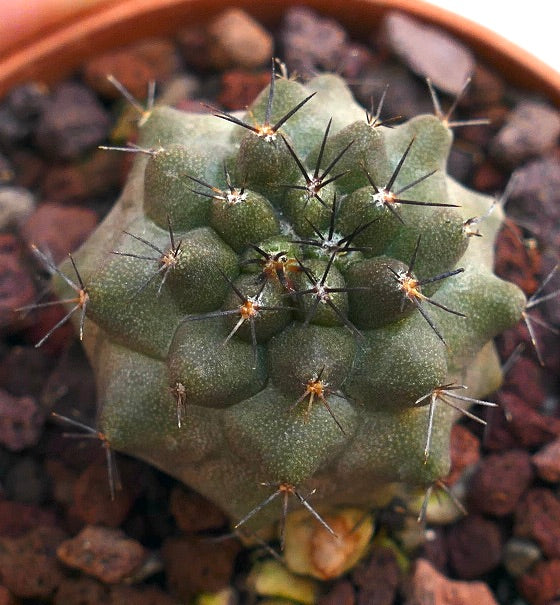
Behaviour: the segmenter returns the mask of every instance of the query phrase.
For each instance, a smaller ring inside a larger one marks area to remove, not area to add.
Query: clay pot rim
[[[135,41],[145,37],[170,34],[183,27],[206,20],[229,5],[245,9],[266,24],[274,24],[289,6],[306,5],[337,19],[345,25],[352,34],[365,39],[384,14],[393,10],[400,10],[420,20],[448,30],[476,51],[485,62],[503,73],[510,83],[541,92],[556,104],[560,106],[560,74],[538,59],[494,32],[476,23],[421,0],[267,0],[237,0],[232,2],[221,0],[115,0],[85,13],[80,13],[73,19],[39,32],[0,59],[0,97],[17,84],[31,79],[51,84],[67,76],[89,57]]]

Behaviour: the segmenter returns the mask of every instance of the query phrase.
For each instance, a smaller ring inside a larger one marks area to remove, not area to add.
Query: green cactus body
[[[425,487],[446,474],[449,466],[449,432],[458,412],[437,399],[426,456],[431,395],[449,385],[466,384],[468,397],[477,398],[495,389],[500,381],[499,364],[490,339],[519,320],[526,301],[520,290],[492,274],[494,238],[502,219],[499,207],[481,223],[482,237],[470,237],[468,218],[485,216],[493,200],[459,186],[444,172],[453,134],[438,118],[426,114],[391,129],[369,123],[340,78],[323,74],[304,84],[278,79],[270,106],[268,88],[255,101],[246,116],[188,114],[165,107],[155,108],[140,128],[140,145],[147,153],[138,154],[124,191],[115,208],[75,257],[89,295],[84,343],[97,376],[99,405],[98,426],[113,448],[144,459],[190,485],[223,507],[235,522],[245,517],[281,485],[291,485],[302,495],[316,490],[312,501],[320,506],[373,504],[386,487],[400,481]],[[279,519],[280,497],[250,517],[254,528]],[[55,286],[62,297],[68,286],[59,279]],[[274,131],[274,126],[299,104],[299,108]]]

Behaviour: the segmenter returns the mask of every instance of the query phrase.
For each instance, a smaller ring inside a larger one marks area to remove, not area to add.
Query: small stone
[[[127,537],[122,531],[98,526],[86,526],[78,535],[71,539],[64,541],[57,549],[57,556],[62,562],[70,567],[80,569],[107,584],[117,583],[122,581],[133,573],[144,562],[148,553],[140,543]]]
[[[471,514],[454,525],[450,527],[447,537],[449,560],[457,576],[462,579],[473,579],[492,570],[500,563],[502,551],[502,540],[500,530],[495,523],[478,515]]]
[[[92,605],[107,604],[106,591],[104,586],[96,580],[85,577],[77,578],[65,578],[59,586],[53,601],[54,605]]]
[[[11,230],[15,227],[20,227],[30,214],[32,213],[36,203],[35,198],[31,192],[21,187],[0,187],[0,231]]]
[[[531,605],[550,605],[557,602],[553,600],[560,594],[560,558],[555,560],[538,562],[528,573],[519,578],[518,585],[519,591]]]
[[[304,78],[313,76],[319,71],[329,71],[336,70],[340,67],[347,36],[346,32],[339,23],[331,19],[320,16],[317,12],[305,7],[295,7],[286,11],[280,30],[280,38],[284,53],[286,63],[289,70]]]
[[[477,63],[473,75],[472,80],[467,90],[467,94],[462,104],[468,104],[476,107],[494,105],[502,102],[505,92],[505,83],[502,77],[497,73],[485,66]]]
[[[223,527],[227,522],[227,518],[221,510],[202,496],[195,492],[187,490],[180,486],[175,486],[171,492],[170,503],[170,510],[178,526],[182,531],[193,533]]]
[[[233,539],[225,541],[215,542],[200,538],[192,537],[171,537],[164,541],[162,551],[168,583],[172,591],[181,599],[188,600],[198,592],[215,592],[225,587],[229,584],[233,571],[234,562],[240,547],[239,542]]]
[[[41,436],[45,415],[34,398],[28,397],[14,397],[4,390],[0,388],[0,443],[9,450],[16,452],[35,445]]]
[[[491,146],[491,154],[501,162],[508,165],[516,165],[534,156],[543,154],[548,151],[555,145],[560,134],[560,112],[547,104],[536,101],[522,101],[510,113],[507,121],[495,137]]]
[[[540,547],[545,556],[552,558],[560,558],[560,501],[551,490],[543,488],[535,488],[528,491],[521,500],[515,511],[514,535],[535,541]]]
[[[177,67],[174,45],[169,41],[161,39],[151,39],[136,45],[94,57],[85,64],[83,70],[83,77],[86,83],[101,96],[110,99],[121,99],[122,95],[116,87],[108,80],[107,76],[111,75],[141,103],[146,99],[149,83],[153,81],[162,82],[168,79]]]
[[[546,389],[544,385],[542,368],[537,361],[522,354],[516,361],[508,373],[507,380],[508,389],[515,391],[523,396],[525,402],[533,408],[538,409],[542,404],[546,397]]]
[[[400,577],[400,572],[396,557],[390,548],[379,546],[374,546],[370,556],[356,567],[352,573],[352,579],[358,587],[358,605],[369,603],[373,605],[391,605],[394,601]]]
[[[450,473],[446,479],[446,484],[451,486],[458,480],[465,469],[475,465],[480,459],[480,444],[478,438],[473,435],[470,431],[460,424],[452,426],[450,444],[451,468]]]
[[[35,290],[33,283],[23,262],[23,257],[20,243],[16,237],[9,233],[0,233],[0,331],[11,330],[25,324],[25,318],[15,310],[34,302]]]
[[[508,540],[504,547],[503,554],[503,563],[509,574],[515,577],[520,576],[529,571],[536,562],[542,558],[542,553],[536,544],[528,540],[513,537]]]
[[[245,110],[261,91],[265,87],[270,83],[270,71],[254,74],[241,70],[231,70],[224,73],[221,79],[221,91],[218,100],[219,104],[227,110],[231,111],[238,110]]]
[[[498,605],[487,584],[483,582],[470,582],[450,580],[436,570],[425,560],[419,559],[416,563],[406,590],[406,596],[405,605]]]
[[[0,145],[6,149],[11,149],[15,146],[22,143],[30,133],[30,127],[16,117],[9,107],[5,105],[0,105]]]
[[[44,599],[50,596],[63,579],[62,571],[55,557],[56,548],[66,537],[63,531],[53,526],[42,526],[16,538],[0,538],[0,577],[2,584],[18,597]]]
[[[505,185],[505,178],[503,172],[497,168],[494,164],[488,161],[483,161],[475,170],[472,179],[472,186],[480,191],[493,194],[497,191],[503,190]]]
[[[41,251],[50,253],[55,263],[58,264],[67,257],[68,253],[74,251],[85,241],[96,226],[98,221],[96,214],[90,209],[77,206],[65,206],[50,203],[40,205],[27,221],[22,230],[22,236],[29,245],[35,244]]]
[[[443,30],[429,25],[425,25],[414,19],[401,13],[391,12],[383,21],[382,29],[390,48],[413,72],[424,78],[430,78],[435,87],[451,95],[455,96],[459,94],[468,78],[472,76],[475,66],[475,61],[471,52],[462,44]]]
[[[43,350],[32,347],[15,346],[10,348],[7,355],[3,357],[0,366],[0,385],[15,396],[31,396],[36,398],[40,397],[55,360],[49,357]]]
[[[10,593],[8,589],[3,586],[0,586],[0,605],[17,605],[16,601]]]
[[[43,84],[36,82],[27,82],[12,89],[6,98],[6,103],[17,119],[32,125],[43,112],[47,100],[48,88]]]
[[[529,453],[519,450],[514,450],[499,454],[488,455],[479,466],[472,478],[469,490],[469,509],[497,516],[504,516],[513,512],[522,494],[529,486],[533,478],[533,473]]]
[[[12,164],[8,158],[0,152],[0,185],[5,185],[11,183],[14,179],[15,173]]]
[[[118,527],[125,520],[141,489],[141,480],[139,474],[139,466],[132,461],[124,460],[119,460],[118,469],[123,489],[116,491],[114,501],[110,497],[110,490],[106,460],[102,459],[92,462],[80,475],[74,485],[73,492],[74,503],[73,513],[88,525],[103,525],[109,527]]]
[[[329,589],[328,593],[319,598],[316,605],[355,605],[356,599],[352,584],[346,580],[341,580],[336,583]]]
[[[36,143],[44,154],[57,158],[69,160],[75,159],[102,142],[108,137],[110,125],[109,115],[90,90],[84,86],[72,83],[64,83],[57,88],[47,103],[36,130]]]
[[[273,54],[273,42],[271,34],[247,13],[241,9],[231,8],[219,14],[209,25],[207,30],[211,40],[209,49],[212,54],[212,63],[215,68],[223,68],[231,66],[253,69],[267,65]]]
[[[560,482],[560,439],[557,439],[545,446],[532,456],[532,461],[536,468],[540,478],[553,483],[557,483]]]

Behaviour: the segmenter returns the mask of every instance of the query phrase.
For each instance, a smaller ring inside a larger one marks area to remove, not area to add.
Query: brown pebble
[[[554,483],[560,482],[560,439],[557,439],[545,446],[532,456],[532,461],[537,470],[538,476],[546,481]]]
[[[494,569],[500,563],[502,552],[502,538],[498,526],[493,522],[478,515],[470,515],[450,527],[447,537],[449,560],[457,576],[462,579],[473,579]]]
[[[0,605],[17,605],[15,600],[6,587],[2,586],[0,586]]]
[[[162,552],[169,588],[181,599],[188,600],[198,592],[215,592],[227,586],[230,581],[236,556],[240,548],[239,542],[233,538],[223,541],[215,541],[193,537],[172,537],[164,541]]]
[[[395,555],[391,549],[374,545],[370,556],[356,567],[352,574],[352,579],[358,587],[358,596],[357,601],[358,605],[365,605],[369,603],[373,605],[391,605],[395,598],[400,576],[400,570]]]
[[[459,479],[465,468],[475,465],[480,460],[480,444],[478,438],[473,435],[468,429],[461,425],[457,424],[452,427],[451,433],[450,444],[451,468],[450,473],[446,479],[446,483],[449,487]]]
[[[475,189],[492,194],[503,189],[505,182],[505,178],[502,171],[498,169],[495,165],[490,162],[486,161],[476,168],[472,179],[472,184]]]
[[[0,233],[0,332],[12,330],[22,326],[25,320],[24,315],[15,310],[34,302],[35,292],[34,285],[24,264],[20,243],[14,235],[9,233]]]
[[[45,415],[34,398],[30,397],[14,397],[4,390],[0,388],[0,443],[9,450],[16,452],[35,445],[41,436]]]
[[[221,91],[218,98],[219,104],[227,110],[231,111],[238,110],[245,110],[253,101],[263,88],[267,86],[270,82],[270,71],[253,74],[242,70],[231,70],[224,73],[221,79]]]
[[[560,501],[551,490],[544,488],[535,488],[528,491],[522,498],[515,511],[514,535],[532,540],[538,544],[545,555],[550,558],[560,558]]]
[[[483,582],[471,582],[450,580],[434,568],[426,560],[418,559],[415,564],[410,579],[407,584],[405,605],[498,605],[487,584]]]
[[[355,605],[356,599],[352,584],[346,580],[341,580],[334,584],[325,595],[321,596],[317,602],[317,605]]]
[[[536,563],[533,568],[519,579],[517,584],[520,592],[531,605],[551,605],[560,593],[560,559],[556,559],[549,561],[543,561]]]
[[[22,235],[29,245],[34,244],[42,251],[50,253],[55,263],[59,263],[67,257],[68,253],[78,248],[88,237],[97,224],[98,220],[96,214],[90,209],[77,206],[68,206],[48,203],[40,205],[27,221],[22,229]]]
[[[63,531],[53,526],[41,526],[17,538],[0,538],[0,577],[2,584],[18,597],[27,598],[46,598],[50,596],[63,579],[62,571],[55,557],[56,548],[66,537]]]
[[[109,527],[117,527],[124,521],[133,505],[141,489],[142,482],[139,473],[139,465],[130,460],[118,460],[118,471],[121,479],[122,489],[116,491],[114,500],[111,500],[107,466],[105,456],[102,456],[88,465],[78,478],[73,487],[73,496],[74,502],[73,513],[88,525],[103,525]]]
[[[92,578],[82,577],[77,578],[65,578],[61,583],[57,591],[53,601],[54,605],[107,605],[106,590],[102,584]]]
[[[70,567],[80,569],[107,584],[117,583],[129,576],[141,565],[146,558],[148,553],[140,543],[127,537],[122,531],[98,526],[87,526],[74,538],[65,541],[57,548],[57,556],[64,563]]]
[[[529,453],[519,450],[512,450],[504,453],[490,455],[483,459],[472,478],[469,490],[469,509],[497,516],[504,516],[513,512],[521,496],[531,483],[534,474],[532,468]]]
[[[477,63],[473,74],[472,79],[463,103],[477,107],[499,104],[502,100],[505,92],[505,83],[501,75],[497,73],[488,67]]]
[[[475,61],[473,55],[466,47],[445,31],[435,27],[427,25],[401,13],[391,12],[383,21],[383,33],[391,49],[413,72],[424,78],[429,78],[437,88],[451,95],[458,95],[463,88],[466,81],[474,73]]]
[[[68,160],[75,159],[104,141],[108,135],[110,124],[109,115],[94,95],[91,90],[84,86],[73,83],[64,83],[58,86],[47,103],[36,130],[36,144],[46,156]]]
[[[207,30],[211,41],[209,47],[212,65],[216,68],[237,67],[252,69],[269,65],[273,52],[273,41],[270,33],[247,13],[239,8],[231,8],[220,13],[209,25]]]
[[[224,526],[227,522],[227,518],[223,512],[219,508],[197,493],[186,489],[180,486],[175,486],[171,492],[170,501],[170,510],[178,526],[182,531],[189,532],[198,532],[210,529],[217,529]]]
[[[491,147],[491,154],[501,162],[508,165],[516,165],[534,156],[542,154],[548,151],[555,145],[560,134],[560,112],[547,104],[535,101],[522,101],[510,113],[506,122],[494,138]]]

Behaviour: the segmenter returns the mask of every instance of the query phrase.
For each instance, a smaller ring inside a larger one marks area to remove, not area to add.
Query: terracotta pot
[[[84,3],[85,8],[71,17],[63,11],[55,14],[39,13],[28,36],[19,35],[19,43],[0,58],[0,96],[16,84],[32,79],[52,83],[66,76],[90,56],[134,41],[147,36],[170,34],[179,28],[208,19],[227,5],[235,5],[243,8],[268,25],[274,25],[287,7],[298,4],[307,5],[335,18],[345,25],[354,36],[365,38],[386,12],[393,10],[402,10],[422,21],[443,27],[474,49],[490,65],[503,72],[511,83],[542,92],[556,104],[560,104],[560,75],[528,53],[488,29],[452,13],[418,0],[237,0],[233,1],[213,0],[89,0]]]

